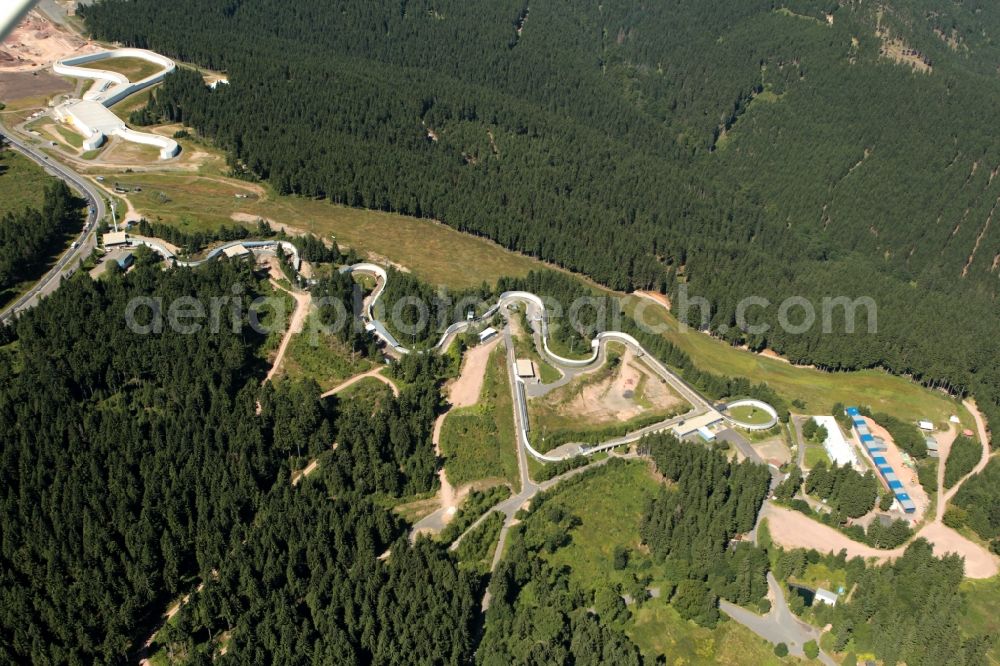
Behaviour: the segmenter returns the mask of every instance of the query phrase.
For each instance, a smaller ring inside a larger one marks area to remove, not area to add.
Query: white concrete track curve
[[[194,267],[199,266],[222,255],[227,249],[242,245],[252,252],[257,251],[272,251],[276,248],[280,248],[291,256],[291,261],[294,268],[299,271],[301,264],[299,252],[295,245],[289,241],[272,239],[252,240],[237,240],[227,242],[210,250],[202,260],[179,260],[174,253],[162,242],[158,239],[138,236],[130,236],[126,244],[133,247],[144,246],[149,248],[158,254],[165,260],[181,267]]]
[[[93,150],[103,144],[107,136],[117,136],[129,142],[155,146],[160,149],[160,159],[168,159],[179,153],[179,144],[173,139],[155,134],[129,129],[124,122],[109,110],[111,106],[131,95],[159,82],[176,69],[175,61],[146,49],[121,48],[82,55],[60,60],[53,65],[53,72],[64,76],[95,80],[81,100],[70,100],[58,106],[55,110],[56,118],[71,124],[84,135],[84,149]],[[115,58],[131,58],[144,60],[159,66],[159,70],[134,83],[122,74],[113,71],[80,66]]]
[[[128,48],[121,48],[82,55],[61,60],[53,64],[53,71],[58,74],[75,78],[91,79],[95,81],[90,90],[84,95],[84,99],[96,101],[109,107],[128,96],[163,80],[165,76],[177,69],[174,61],[164,56],[144,49]],[[136,82],[132,82],[122,74],[112,71],[78,66],[115,58],[134,58],[148,61],[160,66],[160,70]]]
[[[585,359],[569,359],[556,354],[549,348],[548,337],[547,311],[543,300],[535,294],[523,291],[509,291],[501,294],[495,304],[474,320],[457,322],[449,326],[436,344],[427,351],[442,353],[455,335],[491,318],[505,306],[519,302],[533,308],[541,328],[540,335],[542,350],[547,359],[566,372],[578,372],[598,362],[607,343],[612,341],[622,343],[644,358],[650,367],[674,388],[693,408],[686,413],[593,446],[571,445],[562,454],[546,454],[535,449],[530,442],[525,385],[514,371],[512,389],[515,404],[516,426],[519,442],[534,458],[546,462],[557,462],[580,455],[590,455],[637,441],[646,435],[667,430],[686,419],[706,413],[714,408],[709,401],[652,355],[631,335],[617,331],[599,332],[592,342],[592,354]],[[412,350],[403,346],[376,316],[376,306],[384,291],[388,278],[386,269],[371,263],[360,263],[340,268],[342,273],[359,273],[376,277],[376,285],[362,313],[362,318],[369,330],[398,354],[409,354]]]

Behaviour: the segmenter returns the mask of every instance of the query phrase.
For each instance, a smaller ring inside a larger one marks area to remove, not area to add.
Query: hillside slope
[[[975,391],[994,420],[1000,400],[1000,358],[985,342],[1000,324],[996,306],[999,260],[1000,144],[990,118],[1000,102],[1000,53],[993,36],[1000,27],[1000,8],[986,2],[955,4],[941,0],[872,4],[809,0],[724,2],[687,0],[669,4],[504,0],[480,5],[456,0],[361,3],[299,2],[290,9],[276,0],[105,1],[85,11],[94,36],[147,47],[228,72],[230,85],[209,92],[191,72],[180,72],[158,93],[150,112],[189,124],[228,151],[232,165],[273,181],[281,191],[323,197],[348,204],[430,217],[588,274],[611,287],[676,290],[681,281],[714,304],[713,330],[758,349],[769,345],[796,360],[831,368],[885,367],[960,392]],[[779,330],[777,307],[756,313],[772,330],[751,336],[734,328],[737,301],[750,294],[778,301],[797,294],[817,304],[825,296],[873,296],[878,303],[878,332],[830,336],[817,328],[795,335]]]

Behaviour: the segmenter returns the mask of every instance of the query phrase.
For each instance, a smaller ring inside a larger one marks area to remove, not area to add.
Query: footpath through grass
[[[445,468],[449,481],[457,487],[478,480],[500,479],[517,488],[519,476],[518,471],[511,391],[507,375],[505,349],[498,345],[490,356],[479,401],[476,405],[453,410],[445,418],[440,438],[441,451],[445,459]]]

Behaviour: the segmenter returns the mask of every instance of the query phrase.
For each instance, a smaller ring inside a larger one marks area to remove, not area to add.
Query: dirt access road
[[[311,295],[307,293],[288,291],[272,278],[271,283],[274,288],[284,291],[293,297],[296,303],[296,308],[292,315],[285,333],[278,348],[273,364],[266,377],[264,383],[271,381],[280,368],[284,355],[293,336],[302,331],[311,302]]]
[[[786,548],[813,548],[821,552],[836,554],[845,549],[849,558],[859,556],[866,559],[872,558],[880,562],[890,561],[902,555],[907,545],[890,550],[877,549],[853,540],[837,530],[794,510],[776,506],[768,501],[762,512],[762,518],[766,518],[773,541]],[[943,524],[935,521],[924,526],[914,538],[925,538],[931,543],[937,556],[949,552],[956,553],[965,558],[965,576],[980,579],[993,577],[1000,571],[995,558],[986,550]]]
[[[436,419],[433,430],[432,439],[437,457],[441,457],[440,436],[444,421],[452,409],[472,406],[478,403],[484,382],[489,359],[500,340],[500,337],[485,345],[480,345],[466,351],[459,376],[446,387],[450,408]],[[412,532],[413,536],[423,532],[437,533],[453,518],[459,506],[471,489],[472,483],[456,490],[448,479],[443,465],[438,474],[441,486],[438,496],[440,508],[416,523]]]
[[[380,366],[366,372],[355,375],[329,390],[320,396],[324,398],[334,395],[344,390],[366,378],[373,378],[384,383],[389,386],[395,396],[399,397],[399,388],[392,380],[382,374],[384,367]]]
[[[967,577],[977,579],[990,578],[1000,573],[999,559],[982,546],[970,540],[942,523],[944,508],[968,479],[982,471],[990,459],[990,441],[985,422],[973,400],[967,400],[963,403],[975,419],[980,440],[983,445],[983,453],[979,462],[971,472],[945,494],[941,485],[944,475],[939,475],[939,506],[934,519],[919,530],[914,538],[923,538],[931,543],[936,554],[955,553],[965,558],[965,573]],[[814,548],[822,552],[836,553],[845,548],[849,557],[873,558],[880,562],[888,561],[899,557],[905,550],[906,544],[892,550],[877,549],[855,541],[840,532],[796,511],[776,506],[768,502],[762,511],[762,517],[767,518],[772,537],[776,543],[789,548]],[[942,451],[942,469],[946,453]]]

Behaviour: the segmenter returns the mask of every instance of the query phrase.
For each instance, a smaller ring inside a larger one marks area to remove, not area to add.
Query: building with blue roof
[[[848,407],[845,411],[852,420],[860,441],[869,454],[883,479],[888,487],[893,493],[905,513],[914,513],[917,507],[906,491],[904,486],[885,457],[877,454],[886,451],[886,445],[884,441],[872,435],[867,424],[856,407]]]

